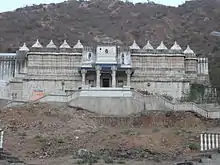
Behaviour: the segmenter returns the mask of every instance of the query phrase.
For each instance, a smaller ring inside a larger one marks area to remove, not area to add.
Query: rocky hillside
[[[122,2],[118,0],[100,0],[80,1],[71,0],[59,4],[39,5],[17,9],[16,11],[3,13],[0,14],[0,51],[15,51],[24,41],[30,46],[38,37],[42,43],[47,44],[51,38],[59,45],[65,38],[73,45],[79,38],[83,43],[102,42],[107,39],[120,43],[129,44],[135,39],[142,47],[147,40],[151,40],[155,47],[156,47],[162,39],[170,47],[176,39],[185,49],[187,44],[190,44],[197,54],[201,56],[206,56],[210,57],[211,67],[212,71],[211,76],[212,81],[215,86],[220,86],[220,74],[218,55],[220,52],[220,39],[209,35],[212,30],[220,30],[220,0],[199,0],[187,2],[179,7],[169,7],[152,3],[140,3],[134,4],[127,2]]]
[[[47,104],[37,103],[35,104],[28,104],[16,107],[4,109],[0,109],[0,126],[5,130],[4,143],[4,149],[21,160],[29,164],[36,165],[60,165],[89,164],[90,161],[97,161],[101,163],[96,165],[105,165],[99,161],[103,160],[108,164],[144,165],[170,165],[177,161],[188,160],[192,157],[200,155],[199,151],[200,147],[200,138],[199,134],[204,131],[219,132],[220,128],[220,123],[216,120],[207,120],[189,112],[152,112],[145,115],[140,115],[130,116],[126,118],[112,117],[106,117],[80,109],[71,108],[64,104],[57,103],[55,104]],[[79,156],[77,151],[82,151],[82,149],[93,153],[96,157],[83,157]],[[75,163],[77,158],[81,158],[80,163]],[[145,163],[137,163],[136,159],[140,162],[144,161]],[[112,160],[120,163],[113,163]]]

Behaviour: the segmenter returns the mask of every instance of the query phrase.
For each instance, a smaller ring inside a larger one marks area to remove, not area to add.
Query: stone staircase
[[[210,110],[203,107],[193,102],[172,102],[162,96],[156,94],[154,95],[145,95],[135,90],[133,90],[133,93],[134,99],[137,99],[143,103],[144,103],[145,107],[145,111],[154,110],[158,110],[162,111],[166,110],[179,111],[189,111],[194,112],[206,118],[217,119],[219,119],[220,117],[220,110],[218,109],[214,110]]]
[[[25,163],[18,158],[3,150],[0,150],[0,164],[3,165],[25,165]]]

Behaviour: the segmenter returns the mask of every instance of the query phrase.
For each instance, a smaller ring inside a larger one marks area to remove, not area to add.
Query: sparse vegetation
[[[158,128],[153,128],[152,131],[154,133],[159,132],[161,130]]]
[[[21,155],[22,160],[30,160],[47,162],[53,159],[53,161],[60,160],[58,161],[69,159],[63,164],[69,165],[69,163],[82,164],[108,164],[126,164],[131,160],[146,160],[158,162],[169,159],[175,159],[175,155],[181,154],[182,150],[186,154],[191,153],[190,148],[194,153],[198,153],[198,133],[207,129],[219,129],[219,122],[215,120],[206,120],[196,116],[192,113],[188,112],[174,112],[170,113],[164,112],[150,112],[147,114],[130,116],[129,118],[100,117],[95,114],[84,110],[80,111],[69,107],[65,104],[58,106],[54,104],[46,104],[40,103],[38,104],[28,104],[24,106],[14,107],[10,110],[7,110],[0,114],[0,118],[5,119],[1,121],[3,127],[7,128],[5,145],[10,146],[10,150]],[[58,115],[49,116],[45,112],[49,109]],[[16,126],[17,132],[12,131],[9,126]],[[64,113],[68,116],[68,120],[63,120]]]
[[[200,149],[200,148],[199,144],[195,143],[190,143],[188,146],[190,150],[195,150],[196,151]]]

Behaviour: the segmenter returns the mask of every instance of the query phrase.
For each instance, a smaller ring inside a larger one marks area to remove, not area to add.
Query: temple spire
[[[57,48],[57,47],[54,43],[52,39],[46,47],[49,48]]]
[[[171,50],[182,50],[182,49],[179,44],[175,41],[173,47],[172,45]]]
[[[61,48],[67,48],[65,49],[71,48],[65,39],[63,43],[60,47]]]
[[[40,43],[38,39],[37,40],[33,46],[32,44],[32,48],[43,48],[43,47]]]
[[[78,40],[76,46],[75,44],[73,48],[78,49],[83,49],[83,46],[80,40]]]
[[[157,50],[166,50],[169,49],[165,46],[163,41],[162,40],[160,44],[157,48]]]
[[[143,47],[143,49],[148,50],[153,50],[154,49],[152,45],[151,46],[150,41],[146,42],[148,43]]]
[[[19,51],[29,51],[29,49],[26,45],[26,43],[24,43],[22,47],[20,47]]]
[[[134,39],[132,46],[131,44],[130,49],[140,49],[140,48],[137,44],[135,40]]]
[[[189,45],[187,45],[187,47],[185,51],[184,50],[184,54],[195,54],[193,50],[191,49]]]

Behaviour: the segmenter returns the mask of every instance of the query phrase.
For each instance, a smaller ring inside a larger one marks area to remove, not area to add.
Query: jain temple
[[[167,48],[163,41],[157,47],[153,47],[149,41],[142,49],[134,40],[132,45],[125,47],[108,44],[102,44],[91,47],[85,45],[79,41],[73,46],[70,46],[65,39],[62,45],[57,45],[51,40],[48,45],[43,45],[37,40],[32,46],[28,48],[25,43],[16,53],[0,53],[0,98],[5,99],[21,101],[45,101],[68,102],[73,106],[95,109],[100,112],[104,111],[111,114],[112,110],[119,109],[116,111],[129,111],[128,113],[140,112],[144,109],[149,108],[146,99],[143,107],[141,102],[141,93],[137,94],[137,91],[141,91],[149,96],[151,109],[158,105],[158,97],[165,95],[171,97],[175,100],[180,100],[185,97],[190,93],[191,85],[195,83],[209,86],[208,58],[197,57],[193,50],[188,46],[183,49],[176,41],[171,48]]]

